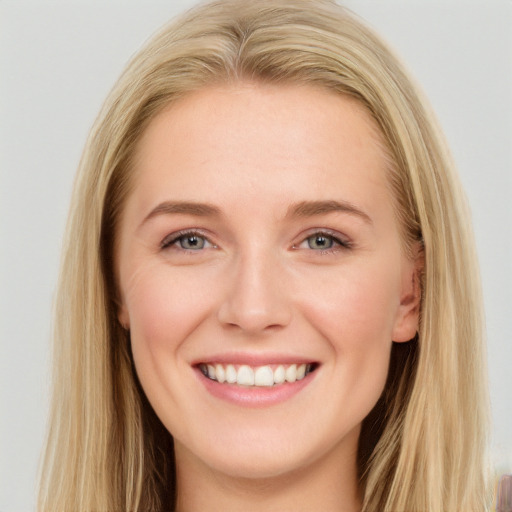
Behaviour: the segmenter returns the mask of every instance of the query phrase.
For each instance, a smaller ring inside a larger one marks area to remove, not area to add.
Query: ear
[[[418,241],[412,249],[412,258],[408,258],[405,263],[402,278],[400,302],[396,317],[392,335],[393,342],[407,342],[414,338],[418,330],[421,306],[423,274],[424,268],[424,254],[423,245]]]
[[[118,303],[118,320],[123,329],[128,330],[130,329],[130,322],[128,310],[124,301],[122,301]]]

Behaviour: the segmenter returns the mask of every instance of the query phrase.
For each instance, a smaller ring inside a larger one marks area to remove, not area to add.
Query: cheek
[[[177,340],[168,335],[176,331],[170,328],[173,323],[173,309],[168,307],[172,292],[172,288],[162,286],[154,274],[149,268],[132,274],[127,287],[124,298],[129,318],[131,343],[133,356],[138,375],[145,390],[153,388],[152,383],[158,374],[158,362],[162,352],[171,351]]]
[[[308,288],[314,292],[304,295],[302,309],[311,321],[332,343],[335,350],[343,351],[345,347],[357,350],[368,350],[374,345],[382,345],[391,346],[392,332],[399,304],[399,274],[395,271],[386,272],[382,265],[361,265],[342,269],[335,275],[326,275],[323,280],[317,276],[315,285]]]
[[[386,272],[381,266],[362,266],[354,266],[324,280],[317,277],[315,291],[304,298],[301,307],[303,314],[329,344],[332,358],[334,362],[332,378],[336,380],[345,412],[356,418],[363,419],[374,406],[382,392],[388,373],[393,327],[399,301],[398,274]]]
[[[127,307],[132,335],[135,333],[147,343],[163,343],[169,346],[174,346],[198,325],[204,317],[208,296],[205,289],[191,273],[186,272],[177,273],[162,265],[156,265],[149,268],[143,268],[132,275],[125,294],[125,302]]]
[[[204,284],[200,287],[198,282],[188,271],[173,272],[167,265],[158,265],[140,266],[128,278],[124,297],[129,317],[131,345],[136,371],[143,388],[154,409],[161,412],[178,406],[181,383],[179,379],[180,371],[185,363],[180,355],[186,349],[185,342],[208,315],[208,305],[211,300],[205,290]]]
[[[180,383],[175,376],[176,372],[169,372],[169,364],[183,370],[186,365],[186,358],[191,345],[188,340],[197,339],[205,325],[210,326],[218,300],[217,293],[223,284],[219,281],[218,270],[214,267],[204,267],[200,270],[194,265],[175,268],[161,261],[149,263],[135,260],[133,266],[127,269],[124,292],[124,298],[129,318],[131,343],[133,356],[138,375],[150,401],[155,404],[165,394],[173,395],[175,389],[180,389]]]

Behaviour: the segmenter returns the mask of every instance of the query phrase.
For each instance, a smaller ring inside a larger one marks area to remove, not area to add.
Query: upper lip
[[[248,353],[235,352],[231,353],[214,354],[196,359],[192,362],[192,366],[208,363],[209,364],[229,364],[255,366],[253,367],[275,364],[289,364],[318,363],[315,359],[299,355],[285,354],[278,354]]]

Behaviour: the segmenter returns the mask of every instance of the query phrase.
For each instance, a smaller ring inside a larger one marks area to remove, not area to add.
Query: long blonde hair
[[[221,0],[196,8],[162,30],[134,57],[110,94],[92,130],[82,157],[72,199],[55,310],[53,360],[54,368],[53,393],[47,444],[42,466],[39,499],[39,511],[168,511],[176,497],[172,438],[153,413],[141,389],[133,367],[128,336],[118,322],[113,255],[117,222],[130,188],[131,160],[137,141],[151,119],[169,103],[208,84],[255,80],[277,83],[308,83],[356,98],[372,114],[384,135],[391,161],[389,177],[396,201],[396,210],[406,248],[418,240],[423,246],[424,262],[420,327],[416,339],[393,347],[388,380],[384,393],[362,428],[358,461],[364,512],[481,511],[488,509],[486,449],[488,408],[479,279],[467,207],[446,146],[434,118],[399,62],[379,39],[354,16],[330,0]]]

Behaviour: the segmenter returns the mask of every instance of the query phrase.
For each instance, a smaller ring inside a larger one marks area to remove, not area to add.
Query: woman
[[[404,71],[376,36],[332,2],[311,0],[246,2],[233,0],[201,6],[163,30],[133,59],[108,99],[88,141],[75,187],[57,307],[53,412],[40,494],[40,510],[261,510],[485,510],[487,506],[486,465],[487,406],[480,301],[474,250],[463,197],[437,125]]]

